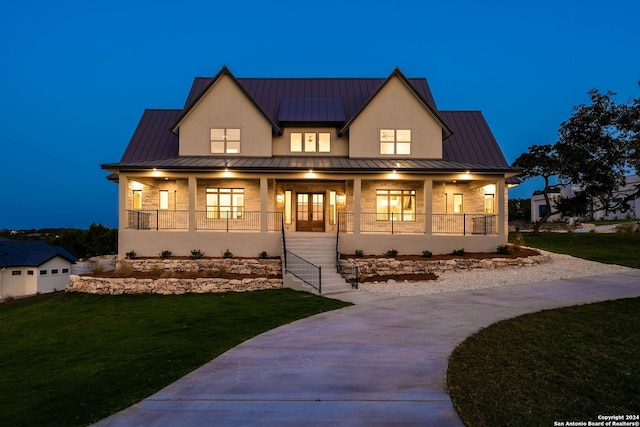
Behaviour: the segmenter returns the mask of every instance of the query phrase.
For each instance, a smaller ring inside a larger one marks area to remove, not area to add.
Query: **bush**
[[[162,268],[155,266],[150,271],[150,275],[155,279],[162,277],[163,274],[165,270]]]
[[[96,261],[91,261],[89,262],[90,268],[90,270],[92,274],[97,275],[103,274],[105,271],[105,269],[103,265]]]
[[[514,247],[514,248],[518,249],[525,244],[523,235],[519,232],[518,231],[515,235],[515,236],[512,243]]]
[[[193,249],[192,251],[191,249],[191,253],[190,257],[193,259],[200,259],[204,256],[204,252],[199,249]]]
[[[137,256],[137,252],[135,250],[131,250],[131,251],[125,253],[125,258],[128,259],[135,259]]]
[[[172,256],[172,252],[169,250],[162,250],[160,254],[160,257],[164,259]]]
[[[452,255],[459,256],[463,256],[465,253],[464,248],[460,248],[462,249],[456,249],[452,251]]]
[[[228,272],[225,266],[221,265],[220,265],[214,275],[215,278],[225,278],[228,276]]]
[[[229,251],[228,247],[225,252],[222,254],[222,258],[228,259],[226,258],[231,258],[233,257],[233,253]]]
[[[398,251],[394,249],[392,249],[388,251],[387,250],[386,255],[388,257],[394,258],[398,255]]]
[[[364,251],[360,249],[356,249],[355,252],[355,257],[356,257],[360,258],[364,256]]]
[[[431,258],[433,256],[432,252],[428,250],[424,250],[422,253],[422,257],[427,258]]]
[[[127,262],[122,262],[117,266],[116,271],[115,269],[116,273],[119,277],[129,277],[132,275],[133,271],[133,267]]]
[[[509,254],[510,250],[508,245],[504,244],[500,244],[502,245],[498,245],[496,251],[498,254],[502,254],[504,255]]]
[[[258,257],[261,259],[265,259],[268,258],[268,253],[265,251],[264,251],[260,253]]]

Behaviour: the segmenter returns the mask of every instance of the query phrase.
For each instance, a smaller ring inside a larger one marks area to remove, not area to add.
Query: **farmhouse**
[[[16,241],[0,238],[0,298],[13,297],[51,292],[64,289],[68,285],[71,268],[71,264],[76,262],[76,258],[61,247],[53,247],[41,241]]]
[[[156,256],[165,249],[176,255],[187,255],[196,249],[215,257],[227,250],[237,256],[278,255],[293,236],[309,241],[322,235],[334,249],[347,254],[359,249],[371,254],[381,254],[393,248],[403,254],[418,254],[425,250],[444,254],[463,247],[467,251],[492,251],[507,240],[507,186],[518,171],[508,165],[481,111],[439,111],[425,78],[409,78],[396,67],[386,78],[236,78],[225,65],[214,77],[195,78],[182,108],[167,110],[145,110],[120,161],[101,165],[119,187],[119,256],[131,251],[143,256]]]

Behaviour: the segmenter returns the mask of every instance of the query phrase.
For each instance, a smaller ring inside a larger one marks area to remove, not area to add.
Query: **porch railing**
[[[245,211],[241,212],[225,211],[216,212],[206,211],[195,211],[196,221],[195,226],[196,230],[231,232],[236,231],[261,231],[261,223],[262,213],[258,211]],[[189,210],[127,210],[127,228],[141,230],[189,230]],[[267,212],[267,231],[280,231],[282,227],[282,212]]]
[[[321,267],[310,262],[287,250],[285,250],[286,265],[285,272],[290,273],[311,286],[319,292],[317,293],[322,293]]]
[[[473,234],[480,235],[488,235],[497,234],[497,214],[472,214],[431,214],[432,225],[431,234],[469,235]],[[389,214],[371,213],[360,213],[360,232],[364,233],[387,234],[421,234],[426,232],[425,225],[426,213]],[[355,214],[351,212],[339,212],[339,232],[354,232],[354,224]]]

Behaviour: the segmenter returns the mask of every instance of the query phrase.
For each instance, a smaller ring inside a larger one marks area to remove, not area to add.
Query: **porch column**
[[[500,237],[506,237],[508,229],[508,225],[506,219],[506,210],[507,198],[505,184],[505,178],[503,177],[498,179],[496,190],[497,195],[498,211],[498,228],[497,232]]]
[[[424,181],[424,210],[425,214],[424,225],[424,230],[426,235],[432,235],[433,203],[433,178],[426,178]]]
[[[197,180],[195,176],[188,176],[188,197],[189,215],[188,213],[189,221],[189,231],[191,232],[196,230],[196,200]]]
[[[353,199],[354,207],[354,234],[360,234],[361,212],[361,178],[357,177],[359,178],[354,178],[353,195],[354,201]]]
[[[260,204],[261,208],[260,223],[260,232],[268,232],[268,181],[266,177],[260,177]]]
[[[119,215],[118,230],[125,230],[127,227],[128,216],[127,215],[127,200],[128,178],[121,173],[119,173],[118,194],[118,209]]]

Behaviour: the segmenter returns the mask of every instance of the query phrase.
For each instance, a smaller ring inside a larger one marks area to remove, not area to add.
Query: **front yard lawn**
[[[350,304],[290,290],[274,290],[243,293],[211,294],[190,294],[175,296],[145,295],[129,295],[113,296],[59,293],[0,305],[0,426],[80,426],[95,422],[148,396],[233,347],[254,336],[281,325],[322,312],[343,307]]]
[[[598,415],[640,414],[640,359],[637,352],[640,345],[640,298],[634,298],[539,312],[496,323],[470,337],[458,346],[450,358],[448,372],[449,391],[457,411],[467,426],[553,426],[555,421],[598,421]]]
[[[546,232],[537,234],[523,234],[524,245],[553,252],[567,254],[581,258],[611,264],[616,264],[640,269],[640,256],[638,252],[640,245],[640,233],[562,233]],[[516,234],[509,234],[509,241],[513,242]]]

